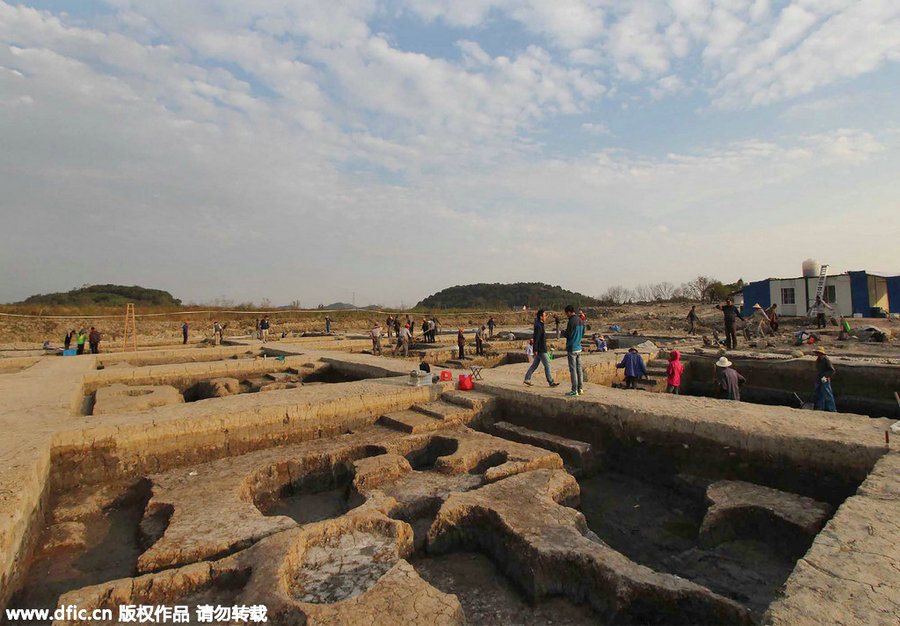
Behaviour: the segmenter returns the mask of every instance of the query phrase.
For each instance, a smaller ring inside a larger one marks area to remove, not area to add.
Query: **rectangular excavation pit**
[[[745,358],[729,356],[734,368],[747,379],[741,390],[741,401],[759,404],[787,406],[803,409],[803,404],[813,403],[816,378],[815,360],[807,358],[773,359]],[[832,385],[838,412],[900,419],[900,408],[893,395],[900,387],[900,366],[873,363],[846,361],[831,357],[836,370]],[[682,394],[708,397],[719,397],[714,378],[716,357],[682,354],[681,359],[684,365],[681,389]]]
[[[835,465],[832,451],[822,451],[822,457],[829,457],[830,467],[819,465],[807,442],[784,440],[785,454],[753,454],[718,442],[713,438],[663,432],[631,422],[626,426],[616,418],[592,419],[583,413],[552,409],[546,411],[504,398],[496,412],[496,420],[556,436],[547,439],[556,445],[559,437],[572,440],[573,446],[587,444],[594,448],[590,465],[576,472],[581,492],[579,509],[585,515],[589,529],[612,548],[640,564],[660,572],[674,574],[708,588],[747,607],[758,623],[801,557],[811,545],[818,530],[797,539],[788,548],[778,534],[783,529],[767,518],[760,523],[759,510],[749,506],[738,513],[748,516],[745,524],[736,523],[739,533],[719,542],[709,542],[701,531],[710,505],[706,488],[720,480],[751,484],[806,497],[825,503],[832,514],[849,497],[855,493],[876,460],[862,465],[851,450],[846,451],[846,466]],[[742,536],[739,529],[747,527],[758,529],[757,536]],[[487,430],[500,437],[514,429],[494,429],[486,423]],[[794,455],[793,446],[807,450]]]
[[[207,373],[192,374],[184,372],[169,374],[139,376],[119,382],[99,385],[93,384],[86,385],[81,414],[91,415],[142,411],[161,406],[241,394],[300,388],[307,385],[351,382],[381,377],[385,372],[342,366],[340,362],[301,362],[296,359],[290,362],[277,358],[248,360],[245,368],[238,363],[218,376],[211,376]]]
[[[146,353],[113,353],[101,355],[97,360],[97,370],[112,370],[126,368],[134,368],[181,364],[218,362],[228,360],[245,360],[263,356],[267,351],[243,346],[234,346],[210,348],[205,346],[163,351],[156,350]]]

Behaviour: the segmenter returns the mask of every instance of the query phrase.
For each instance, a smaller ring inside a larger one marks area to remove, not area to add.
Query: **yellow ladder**
[[[127,303],[124,319],[123,346],[123,352],[128,350],[129,331],[131,334],[131,343],[133,351],[137,351],[136,338],[135,312],[133,303]]]

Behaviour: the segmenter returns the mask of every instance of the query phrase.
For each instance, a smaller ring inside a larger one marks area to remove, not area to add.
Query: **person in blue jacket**
[[[573,305],[567,305],[564,310],[568,318],[568,323],[565,333],[567,358],[571,383],[571,391],[566,393],[567,396],[577,396],[583,394],[583,370],[580,357],[582,352],[582,346],[581,342],[584,334],[584,324],[582,319],[576,314]]]
[[[617,370],[624,367],[626,388],[636,389],[636,381],[640,378],[646,378],[648,374],[647,370],[642,358],[635,347],[631,347],[625,355],[620,363],[616,365]]]

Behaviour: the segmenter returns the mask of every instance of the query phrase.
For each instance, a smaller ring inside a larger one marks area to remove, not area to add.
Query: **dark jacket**
[[[835,373],[835,369],[830,359],[826,356],[819,356],[816,361],[817,373],[817,379],[824,377],[832,378]]]
[[[101,336],[99,332],[94,330],[89,333],[88,342],[91,344],[98,344],[101,340]]]
[[[745,382],[745,378],[731,367],[723,368],[717,367],[717,376],[719,385],[723,393],[728,399],[733,400],[740,401],[740,384]]]
[[[259,325],[260,329],[265,330],[270,328],[270,323],[268,320],[262,319]]]
[[[533,345],[535,354],[547,353],[546,334],[544,322],[536,319],[534,323],[533,334],[533,339],[534,343]]]
[[[636,352],[629,351],[624,356],[621,362],[616,367],[625,369],[625,376],[638,378],[647,376],[647,372],[646,367],[640,354]]]
[[[722,306],[718,305],[716,306],[723,312],[724,316],[724,320],[726,325],[734,325],[736,317],[744,320],[743,316],[741,315],[740,311],[736,306],[732,305],[726,305]]]
[[[566,342],[566,352],[578,352],[582,350],[581,342],[584,334],[584,323],[574,312],[568,319],[568,324],[565,332]]]

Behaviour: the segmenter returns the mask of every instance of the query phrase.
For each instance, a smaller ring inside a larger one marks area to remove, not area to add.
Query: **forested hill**
[[[521,309],[524,304],[530,309],[548,309],[561,310],[564,306],[571,304],[576,307],[595,306],[599,304],[596,299],[555,286],[539,283],[488,284],[480,283],[450,287],[427,297],[417,304],[415,308],[430,309],[469,309],[492,310]]]
[[[138,286],[108,285],[91,285],[65,292],[34,295],[17,304],[34,305],[76,306],[95,305],[103,305],[114,306],[123,305],[129,302],[146,306],[181,306],[181,300],[174,298],[169,292],[155,289],[148,289]]]

